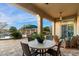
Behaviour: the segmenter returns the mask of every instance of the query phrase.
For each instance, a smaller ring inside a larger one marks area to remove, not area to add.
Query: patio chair
[[[59,39],[57,35],[54,35],[53,38],[54,43],[55,41],[55,45],[58,45],[59,41]]]
[[[77,41],[78,37],[77,36],[73,36],[70,42],[70,48],[77,48]]]
[[[31,41],[32,41],[32,40],[31,36],[28,36],[28,42]],[[31,51],[35,51],[37,49],[30,48]]]
[[[55,51],[55,49],[49,49],[48,48],[47,53],[53,56],[61,56],[61,52],[60,49],[62,41],[61,40],[58,44],[57,46],[56,44],[57,48]],[[52,47],[54,48],[56,46]]]
[[[79,36],[77,34],[78,39],[77,40],[77,47],[79,50]]]
[[[35,53],[38,51],[31,52],[33,51],[30,51],[28,44],[27,44],[20,42],[22,47],[23,52],[23,56],[26,56],[24,55],[29,56],[35,56],[39,54]]]

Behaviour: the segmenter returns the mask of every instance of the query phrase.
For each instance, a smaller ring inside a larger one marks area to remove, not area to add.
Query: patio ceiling
[[[60,17],[60,14],[58,13],[62,12],[62,17],[65,17],[74,15],[78,13],[79,11],[79,3],[47,3],[49,4],[43,3],[34,3],[30,4],[24,3],[19,3],[16,5],[18,5],[25,8],[30,10],[42,16],[43,17],[45,17],[49,19],[53,20]]]

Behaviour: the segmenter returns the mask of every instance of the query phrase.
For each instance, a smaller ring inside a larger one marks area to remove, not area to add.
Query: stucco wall
[[[79,34],[79,18],[78,16],[77,20],[76,22],[76,18],[68,19],[66,20],[72,20],[74,21],[69,21],[64,23],[62,22],[56,22],[55,27],[55,35],[58,35],[60,38],[62,33],[61,26],[64,24],[73,24],[74,26],[74,35],[75,35]]]

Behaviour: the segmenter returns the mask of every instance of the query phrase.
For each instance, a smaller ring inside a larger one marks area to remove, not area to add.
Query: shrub
[[[11,33],[11,36],[15,39],[21,39],[22,38],[22,34],[20,32],[16,31],[16,32]]]
[[[9,30],[11,34],[11,35],[14,39],[18,39],[22,38],[22,34],[17,30],[17,28],[12,26],[12,28],[11,26]]]

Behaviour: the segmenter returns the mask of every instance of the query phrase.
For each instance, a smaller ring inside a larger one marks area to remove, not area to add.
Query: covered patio
[[[75,36],[79,35],[79,27],[78,29],[79,25],[79,22],[78,24],[79,20],[79,4],[75,3],[77,4],[70,3],[72,4],[65,3],[67,4],[63,3],[64,4],[58,3],[60,4],[54,3],[39,3],[37,4],[33,3],[35,4],[29,3],[15,3],[17,4],[12,4],[14,5],[18,8],[20,8],[24,10],[29,12],[37,17],[38,23],[38,29],[37,30],[38,34],[42,33],[43,27],[43,23],[42,25],[43,18],[46,18],[52,22],[52,32],[51,30],[52,36],[58,35],[57,36],[61,39],[65,41],[64,43],[63,41],[64,47],[65,48],[61,48],[61,51],[63,56],[68,56],[66,55],[70,56],[68,55],[72,56],[70,55],[78,56],[79,54],[78,49],[79,49],[78,45],[79,46],[78,44],[77,44],[77,48],[76,49],[68,47],[67,49],[66,47],[67,45],[71,45],[66,40],[69,40],[74,36]],[[19,42],[21,41],[16,41]],[[67,39],[65,40],[63,39]],[[78,43],[79,43],[78,41],[77,43]],[[73,54],[72,52],[73,50]]]
[[[42,33],[43,28],[42,30],[43,27],[42,22],[43,18],[46,18],[52,22],[52,33],[51,31],[52,35],[52,36],[57,35],[59,38],[64,40],[65,39],[70,41],[70,39],[74,36],[79,35],[79,27],[78,29],[79,25],[79,22],[78,24],[79,20],[79,4],[78,3],[74,4],[76,3],[61,3],[63,4],[59,3],[58,4],[56,3],[36,3],[38,4],[32,3],[34,4],[30,3],[28,4],[24,3],[26,4],[22,3],[24,4],[20,3],[22,4],[18,3],[16,4],[12,4],[16,6],[17,6],[17,7],[22,9],[26,11],[27,10],[33,14],[34,15],[36,15],[38,22],[38,31],[37,29],[38,33]],[[66,43],[64,47],[68,46],[69,45],[71,44],[66,41],[65,43]],[[79,48],[78,45],[77,43],[77,48]]]
[[[43,18],[46,18],[52,22],[52,33],[51,31],[52,35],[56,35],[60,38],[69,38],[69,35],[71,37],[77,35],[79,35],[79,27],[78,29],[79,25],[78,23],[79,21],[79,4],[77,3],[57,3],[59,4],[55,3],[36,3],[38,4],[32,3],[34,4],[30,3],[31,4],[27,3],[28,4],[24,3],[26,4],[22,3],[21,4],[19,3],[13,5],[15,5],[15,6],[29,12],[33,14],[34,15],[36,15],[38,22],[38,33],[41,33],[42,31],[42,26],[43,28],[42,22]]]
[[[60,38],[62,36],[62,32],[61,27],[63,24],[73,24],[74,29],[73,32],[74,32],[73,35],[78,35],[79,33],[79,28],[78,30],[79,23],[78,25],[79,19],[79,4],[75,3],[61,3],[63,4],[59,3],[58,4],[56,3],[37,3],[39,4],[32,3],[34,4],[30,3],[31,4],[27,3],[19,3],[15,4],[12,5],[16,5],[15,6],[29,12],[32,13],[32,14],[37,16],[38,24],[38,33],[42,32],[42,22],[43,18],[47,18],[49,20],[53,23],[52,26],[52,35],[58,35]],[[59,18],[63,17],[62,18],[62,19]]]

